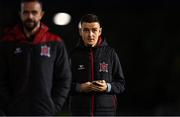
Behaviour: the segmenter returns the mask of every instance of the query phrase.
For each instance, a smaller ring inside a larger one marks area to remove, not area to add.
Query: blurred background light
[[[71,15],[67,13],[58,13],[54,15],[53,20],[56,25],[60,25],[63,26],[69,24],[71,20]]]

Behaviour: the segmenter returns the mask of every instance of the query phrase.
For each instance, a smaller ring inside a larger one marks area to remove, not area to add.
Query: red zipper
[[[114,94],[113,98],[114,110],[116,110],[117,106],[117,99],[115,95]]]

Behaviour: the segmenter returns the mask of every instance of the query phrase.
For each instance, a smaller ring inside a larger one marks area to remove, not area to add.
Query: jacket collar
[[[7,29],[6,34],[7,35],[3,38],[6,40],[10,40],[8,41],[12,40],[11,41],[15,40],[17,41],[28,42],[28,39],[25,35],[23,31],[23,28],[21,24],[18,24],[16,25],[12,28]],[[48,28],[45,24],[41,23],[40,26],[39,31],[35,34],[35,38],[33,42],[34,43],[36,43],[40,41],[41,38],[42,40],[42,37],[44,34],[45,33],[48,31]]]

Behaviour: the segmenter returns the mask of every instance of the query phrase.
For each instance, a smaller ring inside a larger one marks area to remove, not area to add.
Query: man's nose
[[[93,36],[93,32],[91,30],[89,33],[89,36]]]
[[[32,19],[33,18],[33,14],[31,13],[29,13],[28,16],[28,18]]]

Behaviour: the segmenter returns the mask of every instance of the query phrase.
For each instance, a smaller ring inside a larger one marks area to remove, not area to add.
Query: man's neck
[[[86,47],[95,47],[97,45],[95,44],[96,45],[85,44]]]

